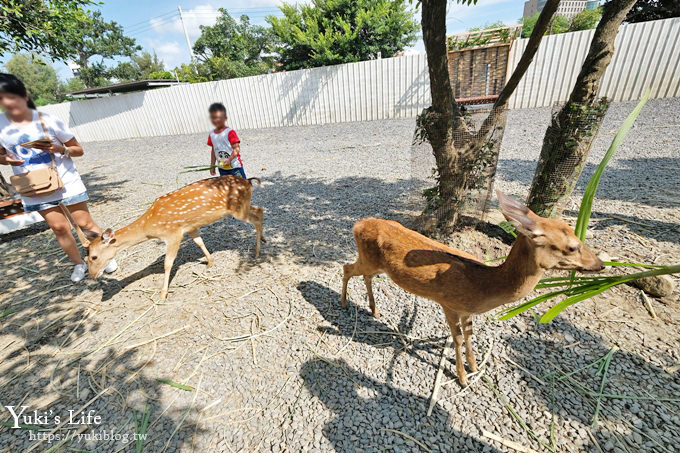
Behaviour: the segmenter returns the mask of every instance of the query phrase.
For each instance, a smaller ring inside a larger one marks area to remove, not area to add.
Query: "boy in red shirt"
[[[230,128],[226,125],[227,118],[225,105],[218,103],[213,103],[209,108],[211,122],[215,128],[209,135],[207,145],[211,147],[211,167],[215,167],[217,163],[220,176],[229,175],[239,176],[246,179],[240,154],[240,140],[235,131]],[[210,175],[215,176],[215,168],[210,168]]]

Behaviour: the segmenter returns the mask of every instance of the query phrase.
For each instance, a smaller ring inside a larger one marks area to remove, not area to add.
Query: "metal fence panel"
[[[66,120],[80,140],[92,141],[206,132],[211,128],[206,113],[211,102],[222,102],[226,106],[230,125],[236,129],[263,128],[414,117],[430,104],[429,76],[425,54],[406,56],[212,82],[176,86],[103,98],[44,106],[39,109]],[[622,26],[615,41],[616,51],[600,85],[600,94],[617,101],[638,99],[648,87],[652,98],[680,96],[680,18],[676,18]],[[567,100],[587,52],[594,30],[545,36],[536,56],[509,102],[509,108],[526,108],[547,107]],[[515,40],[509,54],[508,71],[514,70],[526,46],[527,39]]]

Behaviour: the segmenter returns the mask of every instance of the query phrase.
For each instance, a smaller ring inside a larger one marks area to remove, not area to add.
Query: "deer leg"
[[[256,236],[255,259],[259,256],[261,242],[267,242],[263,235],[263,209],[258,207],[251,206],[249,210],[248,217],[248,221],[254,225],[256,230]]]
[[[447,309],[443,309],[453,337],[456,356],[456,370],[460,384],[464,387],[468,386],[467,374],[464,365],[462,352],[463,338],[463,334],[460,327],[460,318],[458,314]]]
[[[202,239],[198,230],[193,231],[188,233],[189,235],[202,251],[207,259],[207,266],[210,267],[213,263],[213,259],[210,253],[207,249]]]
[[[343,284],[341,296],[340,300],[343,308],[347,308],[348,304],[346,299],[347,291],[347,286],[349,279],[355,276],[361,275],[361,273],[355,271],[359,266],[359,261],[356,262],[352,264],[347,264],[343,266]]]
[[[375,303],[373,291],[372,287],[372,283],[373,275],[364,275],[364,280],[366,287],[369,301],[369,305],[371,309],[373,315],[376,319],[379,316],[377,310],[376,304]]]
[[[166,241],[166,251],[164,263],[164,281],[163,286],[161,292],[161,300],[165,300],[167,298],[170,276],[171,270],[178,251],[181,240],[181,236],[177,238],[171,238]]]
[[[471,372],[476,372],[478,368],[475,358],[473,344],[472,346],[473,327],[472,320],[471,316],[463,316],[460,320],[465,339],[465,350],[466,360],[469,366]]]

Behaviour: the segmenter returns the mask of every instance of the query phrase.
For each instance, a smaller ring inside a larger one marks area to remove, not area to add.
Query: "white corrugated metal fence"
[[[207,109],[212,102],[223,102],[227,108],[231,126],[237,129],[246,129],[414,117],[430,104],[429,79],[425,54],[420,54],[312,69],[172,87],[110,97],[45,106],[40,109],[67,121],[81,141],[92,141],[204,132],[208,128]],[[600,93],[616,101],[638,99],[647,88],[652,88],[651,98],[680,96],[680,18],[622,26],[616,40],[616,52],[602,82]],[[545,37],[533,62],[510,101],[510,108],[526,108],[550,106],[567,99],[586,54],[593,30]],[[508,68],[514,69],[528,40],[518,40],[513,44]]]
[[[651,89],[650,98],[677,97],[680,93],[680,18],[674,18],[627,25],[621,27],[615,41],[615,53],[600,84],[599,95],[607,97],[614,101],[638,100],[647,89]],[[547,107],[567,100],[587,54],[594,30],[545,36],[534,59],[510,100],[509,108],[519,108]],[[509,70],[514,70],[529,39],[521,39],[514,43],[510,53]]]

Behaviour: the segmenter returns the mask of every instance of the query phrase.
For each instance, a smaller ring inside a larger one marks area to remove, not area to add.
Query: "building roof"
[[[125,93],[135,91],[142,91],[156,88],[182,84],[185,82],[179,82],[175,80],[140,80],[138,81],[126,82],[100,87],[88,88],[67,93],[69,96],[76,97],[95,97],[104,96],[116,93]]]

